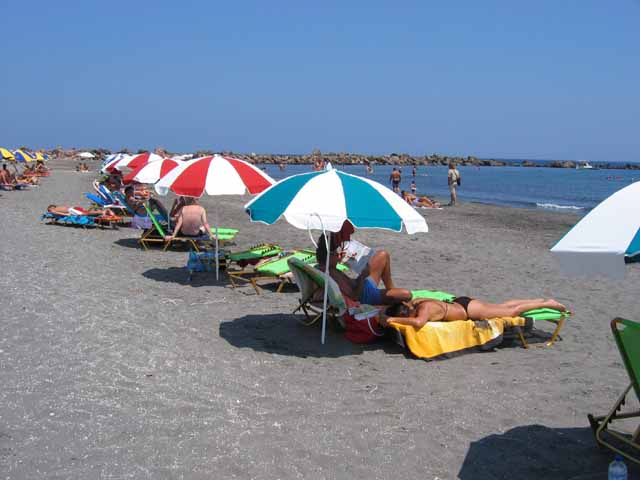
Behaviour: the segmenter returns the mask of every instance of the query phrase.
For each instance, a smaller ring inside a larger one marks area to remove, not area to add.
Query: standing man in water
[[[399,193],[400,191],[401,174],[396,167],[393,167],[393,169],[390,175],[390,180],[392,187],[392,189],[395,193]]]
[[[456,189],[461,183],[461,178],[460,173],[457,169],[455,163],[451,162],[448,167],[448,183],[451,197],[450,206],[455,206],[457,201],[457,194]]]

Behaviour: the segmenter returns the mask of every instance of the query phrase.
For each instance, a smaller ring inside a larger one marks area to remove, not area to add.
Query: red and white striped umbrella
[[[142,166],[142,167],[135,169],[123,178],[123,182],[126,184],[133,182],[148,184],[153,184],[162,178],[181,163],[184,163],[171,159],[160,159],[162,160],[152,162]]]
[[[158,161],[163,159],[161,156],[154,153],[145,153],[133,156],[123,159],[116,164],[116,168],[122,171],[123,167],[126,167],[132,170],[135,170],[144,166],[152,162]]]
[[[115,155],[109,162],[105,164],[103,168],[101,169],[103,173],[112,173],[118,169],[118,165],[121,161],[125,161],[133,157],[131,155],[125,154],[120,153]]]
[[[219,155],[215,155],[187,161],[172,170],[155,184],[156,191],[161,195],[166,195],[170,190],[179,195],[193,197],[201,197],[205,192],[209,195],[244,195],[247,191],[251,194],[258,194],[276,182],[257,167],[245,161]]]

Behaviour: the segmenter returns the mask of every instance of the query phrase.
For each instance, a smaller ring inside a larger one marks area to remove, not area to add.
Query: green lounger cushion
[[[293,257],[297,258],[303,262],[308,263],[315,263],[316,261],[315,252],[307,250],[301,250],[287,254],[275,259],[268,261],[263,264],[258,266],[255,268],[256,272],[266,275],[277,276],[288,273],[290,270],[287,260]]]
[[[277,245],[267,244],[269,245],[259,245],[243,251],[234,253],[230,253],[228,256],[229,260],[235,262],[251,260],[263,258],[273,256],[281,253],[283,249]]]
[[[523,317],[533,318],[535,320],[557,320],[571,316],[571,312],[564,312],[549,308],[538,308],[540,309],[535,309],[524,312],[520,315]]]
[[[412,300],[417,299],[423,298],[427,298],[442,301],[451,302],[456,296],[446,292],[439,291],[425,290],[412,290]]]

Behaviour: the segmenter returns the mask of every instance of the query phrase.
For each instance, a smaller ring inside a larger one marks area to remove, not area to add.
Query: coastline
[[[585,414],[607,410],[628,382],[607,323],[615,316],[640,318],[637,293],[640,265],[629,265],[627,282],[565,277],[547,251],[575,222],[578,215],[467,203],[443,210],[420,210],[430,226],[428,234],[411,236],[376,230],[359,230],[355,236],[365,244],[388,249],[397,286],[437,289],[493,301],[534,296],[555,297],[574,311],[554,348],[525,350],[511,343],[489,352],[473,352],[438,361],[422,362],[390,342],[364,346],[349,343],[339,332],[330,329],[326,346],[319,345],[319,329],[303,327],[291,313],[297,304],[298,292],[289,286],[280,295],[268,287],[260,297],[249,287],[231,289],[225,279],[202,273],[187,281],[185,252],[141,251],[137,245],[138,232],[127,228],[100,230],[45,225],[38,219],[49,203],[80,204],[93,176],[56,168],[40,187],[24,192],[1,192],[2,257],[9,259],[4,271],[4,311],[0,341],[3,387],[0,391],[0,465],[9,478],[167,477],[210,478],[354,478],[439,477],[590,478],[589,473],[604,475],[611,456],[597,449]],[[203,197],[211,221],[240,229],[234,251],[269,240],[287,247],[312,248],[308,234],[281,221],[272,226],[250,223],[242,207],[249,197]]]

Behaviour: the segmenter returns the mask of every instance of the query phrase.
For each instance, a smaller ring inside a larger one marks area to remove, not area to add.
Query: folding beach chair
[[[291,313],[295,313],[300,310],[305,314],[305,320],[300,322],[308,326],[312,325],[322,318],[323,310],[323,297],[326,278],[324,273],[308,263],[306,263],[295,257],[290,257],[287,262],[300,292],[299,306]],[[335,319],[344,327],[342,317],[347,309],[347,304],[335,280],[329,277],[327,303],[327,316]]]
[[[150,244],[161,244],[164,252],[173,244],[178,243],[182,244],[187,243],[194,251],[199,252],[198,243],[207,242],[210,240],[208,236],[194,237],[188,237],[180,236],[168,241],[164,238],[168,236],[160,222],[150,209],[148,205],[143,203],[145,210],[152,223],[152,227],[143,231],[142,235],[138,241],[144,250],[148,250]]]
[[[595,417],[589,413],[588,418],[598,444],[622,455],[632,461],[640,464],[640,426],[637,427],[632,435],[626,435],[621,432],[609,428],[614,421],[640,417],[640,410],[623,413],[622,409],[626,402],[627,395],[633,387],[637,399],[640,400],[640,386],[638,380],[640,373],[640,323],[616,317],[611,323],[611,329],[630,381],[627,387],[615,403],[607,415]],[[619,445],[614,444],[612,440]]]
[[[226,271],[233,288],[237,287],[237,282],[244,282],[251,283],[257,294],[261,294],[261,289],[257,282],[268,281],[272,282],[275,281],[279,282],[276,292],[280,293],[286,283],[290,283],[293,277],[289,268],[287,261],[294,257],[305,263],[316,263],[315,252],[308,250],[296,250],[289,252],[283,252],[279,256],[268,259],[254,266],[253,269],[237,271]]]
[[[96,194],[85,192],[85,197],[98,207],[103,208],[107,208],[113,210],[117,210],[121,215],[128,214],[130,209],[125,205],[119,203],[111,203],[103,198],[103,197]]]

